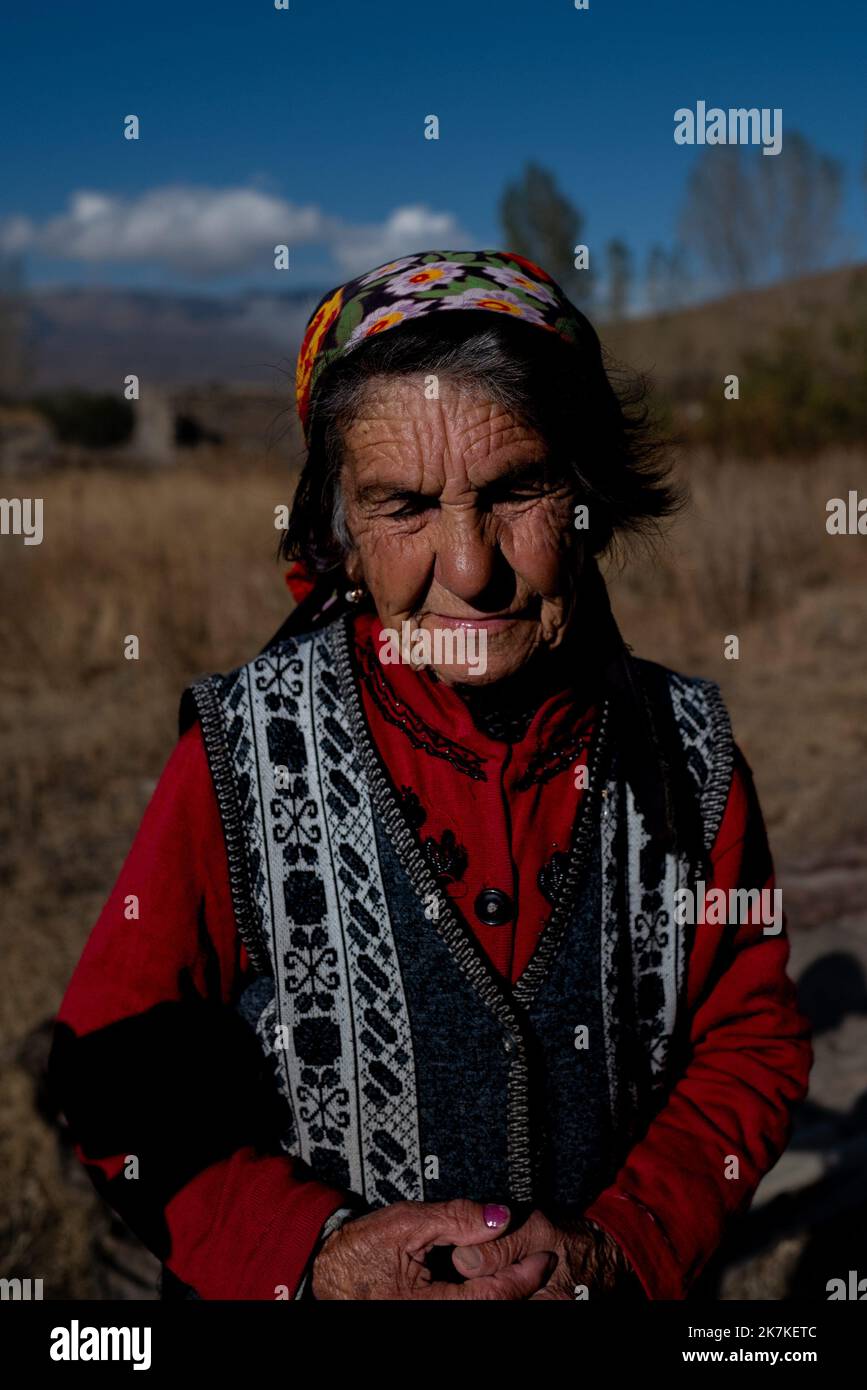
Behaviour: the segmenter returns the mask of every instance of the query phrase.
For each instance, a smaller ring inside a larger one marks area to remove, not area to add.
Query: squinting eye
[[[523,491],[517,490],[492,498],[490,505],[515,504],[536,500],[544,494],[542,488],[531,488]]]
[[[425,511],[431,509],[437,505],[435,499],[422,497],[417,499],[408,499],[398,508],[384,514],[387,518],[404,519],[419,515]]]

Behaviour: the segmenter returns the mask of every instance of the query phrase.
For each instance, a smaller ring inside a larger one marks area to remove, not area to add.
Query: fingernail
[[[481,1256],[477,1248],[472,1246],[461,1247],[459,1254],[461,1264],[470,1268],[477,1268],[481,1263]]]
[[[492,1229],[496,1229],[507,1224],[509,1220],[510,1214],[509,1209],[505,1206],[498,1204],[487,1204],[484,1208],[484,1219],[486,1226]]]

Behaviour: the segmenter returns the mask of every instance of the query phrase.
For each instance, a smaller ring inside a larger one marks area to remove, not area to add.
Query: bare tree
[[[843,181],[842,167],[838,161],[815,150],[802,134],[794,132],[787,136],[780,156],[763,159],[761,167],[766,223],[778,270],[785,276],[796,276],[824,267],[833,255],[839,236],[839,215],[842,201]]]
[[[591,269],[578,271],[575,267],[574,247],[582,242],[583,214],[561,193],[553,174],[531,161],[527,166],[521,178],[507,186],[500,200],[499,211],[506,249],[515,251],[534,261],[554,277],[575,302],[585,304],[591,299],[593,291],[593,273]]]
[[[654,243],[648,253],[645,274],[645,290],[647,306],[651,314],[658,315],[680,309],[690,299],[692,284],[685,249],[678,243],[669,249]]]
[[[681,234],[707,268],[713,281],[727,289],[740,290],[774,277],[800,275],[827,265],[838,245],[843,174],[840,162],[818,152],[801,133],[789,131],[777,156],[764,156],[760,151],[739,146],[714,147],[703,150],[689,176],[681,220]]]
[[[766,241],[762,224],[762,210],[754,173],[748,162],[749,157],[741,146],[705,148],[688,177],[685,203],[680,220],[680,232],[685,242],[707,266],[712,279],[727,288],[742,289],[754,283],[761,274],[766,253]]]
[[[664,285],[666,254],[664,248],[657,244],[653,244],[648,252],[645,276],[647,305],[651,315],[657,315],[662,312],[665,306],[664,299]]]
[[[631,295],[633,276],[632,256],[628,246],[620,239],[614,238],[609,241],[606,248],[607,270],[607,316],[610,322],[619,322],[626,316]]]

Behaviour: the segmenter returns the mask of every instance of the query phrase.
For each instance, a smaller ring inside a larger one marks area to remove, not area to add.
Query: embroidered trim
[[[257,897],[253,888],[258,866],[251,864],[248,839],[243,826],[243,808],[239,801],[239,786],[233,774],[226,732],[218,700],[219,677],[210,677],[194,684],[190,689],[200,720],[205,748],[217,797],[227,854],[231,897],[238,933],[254,969],[263,974],[273,974],[270,957],[264,945],[262,919],[256,908]]]
[[[669,685],[674,713],[680,730],[689,770],[699,794],[702,813],[705,849],[709,853],[715,842],[726,806],[733,771],[734,753],[731,725],[719,688],[715,683],[703,680],[689,680],[670,672]]]
[[[312,721],[305,733],[312,765],[316,756],[328,844],[319,866],[323,876],[334,873],[340,921],[331,929],[346,954],[346,988],[352,1015],[351,1047],[356,1054],[361,1157],[366,1198],[375,1193],[385,1202],[424,1198],[412,1034],[376,842],[369,792],[359,757],[346,730],[346,713],[334,667],[333,644],[325,634],[316,636],[311,667]]]
[[[405,785],[400,787],[399,801],[406,820],[413,830],[419,831],[427,819],[427,813],[422,806],[419,796],[411,787]]]
[[[689,949],[686,927],[675,924],[671,911],[677,889],[692,885],[707,872],[705,864],[690,864],[682,854],[666,854],[656,887],[649,880],[646,854],[649,838],[631,792],[627,787],[628,892],[633,954],[633,981],[639,1037],[650,1063],[652,1088],[657,1097],[664,1094],[676,1040],[686,1026],[684,1002]],[[717,685],[706,680],[687,679],[669,671],[668,684],[674,714],[688,766],[698,794],[702,817],[704,854],[709,856],[721,824],[731,781],[734,751],[729,718]]]
[[[537,784],[545,784],[562,771],[573,764],[577,759],[591,744],[591,734],[571,731],[558,737],[551,746],[534,755],[525,771],[515,784],[517,791],[525,791]]]
[[[686,879],[687,865],[672,853],[663,857],[657,882],[651,879],[644,862],[650,839],[643,818],[637,808],[631,788],[626,786],[628,899],[630,907],[634,984],[639,1035],[650,1063],[651,1077],[655,1083],[666,1075],[669,1047],[677,1011],[683,935],[674,922],[670,908],[675,903],[674,892]]]
[[[359,672],[382,716],[407,737],[414,747],[430,756],[446,760],[459,772],[475,780],[487,781],[482,757],[470,749],[441,735],[404,703],[398,700],[381,670],[381,665],[376,657],[372,642],[368,640],[363,647],[356,646],[360,659],[358,665]]]
[[[549,859],[540,868],[537,874],[537,886],[550,905],[555,903],[560,893],[564,879],[569,857],[567,852],[556,849]]]
[[[600,987],[602,1003],[603,1037],[610,1110],[616,1132],[623,1124],[618,1030],[613,1021],[621,1018],[621,973],[618,968],[617,949],[620,942],[624,908],[620,891],[621,881],[619,849],[623,836],[618,836],[618,818],[616,812],[620,788],[615,772],[616,757],[612,757],[611,771],[605,788],[605,813],[600,819],[601,875]],[[637,1114],[639,1101],[638,1086],[634,1077],[629,1077],[630,1114]]]
[[[693,865],[689,884],[693,888],[699,879],[707,879],[710,872],[709,858],[721,825],[731,785],[734,765],[734,743],[730,719],[718,685],[711,681],[696,679],[690,680],[669,672],[669,685],[674,713],[687,756],[688,766],[697,786],[702,818],[705,862]],[[688,952],[685,942],[686,928],[678,933],[681,943],[678,964],[678,994],[682,999],[686,986],[686,967]],[[678,1026],[681,1032],[686,1028],[685,1019]]]
[[[257,1032],[270,1026],[280,1039],[265,1050],[281,1062],[294,1120],[292,1147],[315,1171],[323,1169],[369,1201],[387,1202],[423,1196],[412,1041],[362,772],[347,734],[328,639],[281,642],[217,686],[217,720],[229,733],[226,743],[243,806],[239,810],[257,870],[253,886],[262,900],[261,929],[276,987]],[[219,731],[206,701],[210,744],[220,747]]]
[[[609,754],[608,743],[609,708],[605,701],[592,741],[588,767],[588,784],[581,799],[573,832],[571,848],[558,899],[542,931],[532,957],[514,986],[514,996],[521,1004],[529,1007],[560,945],[574,901],[575,895],[591,851],[594,821],[591,813],[599,798],[603,769]]]
[[[336,668],[352,736],[366,773],[372,802],[411,884],[421,901],[436,907],[431,920],[464,975],[496,1017],[509,1032],[515,1051],[510,1069],[507,1129],[511,1197],[515,1201],[532,1201],[533,1187],[529,1101],[529,1073],[527,1047],[521,1018],[478,944],[455,914],[450,903],[432,873],[402,813],[366,727],[360,696],[353,674],[351,654],[352,641],[347,618],[333,625]]]
[[[452,829],[445,829],[439,842],[432,836],[425,837],[423,848],[430,867],[440,882],[449,884],[460,881],[465,873],[468,865],[468,856],[466,848],[458,842]]]

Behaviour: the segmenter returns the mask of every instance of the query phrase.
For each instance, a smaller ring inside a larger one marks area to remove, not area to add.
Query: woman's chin
[[[515,675],[527,665],[534,653],[535,647],[531,645],[521,646],[519,650],[500,649],[500,644],[490,641],[484,659],[473,663],[454,663],[433,667],[439,680],[448,685],[470,685],[476,687],[488,686]]]
[[[430,666],[439,681],[448,686],[468,686],[479,687],[489,685],[502,678],[499,674],[493,674],[489,669],[480,674],[478,667],[454,664],[447,666]]]

